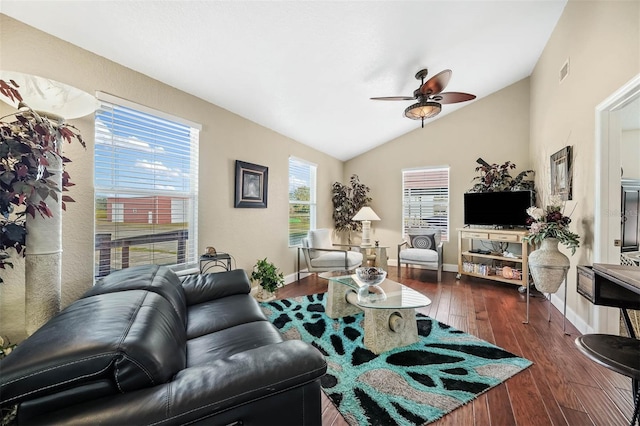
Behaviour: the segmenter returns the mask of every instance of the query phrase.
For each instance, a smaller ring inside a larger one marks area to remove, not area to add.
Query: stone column
[[[26,221],[27,232],[26,241],[25,272],[25,321],[27,335],[31,335],[42,325],[60,311],[61,299],[61,287],[62,225],[61,216],[62,212],[61,203],[62,192],[58,192],[57,200],[50,197],[45,201],[52,213],[52,217],[42,217],[37,212],[34,218],[27,214]],[[58,189],[62,189],[62,159],[58,156],[52,154],[47,156],[48,163],[47,170],[53,175],[48,178],[55,182]],[[41,198],[36,193],[32,197],[32,202],[40,202]]]

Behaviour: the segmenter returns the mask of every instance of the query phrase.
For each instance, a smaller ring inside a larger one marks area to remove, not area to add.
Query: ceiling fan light
[[[426,118],[430,118],[435,116],[440,113],[441,109],[441,105],[439,103],[431,101],[424,101],[411,105],[405,109],[404,114],[407,118],[418,120],[422,120]]]

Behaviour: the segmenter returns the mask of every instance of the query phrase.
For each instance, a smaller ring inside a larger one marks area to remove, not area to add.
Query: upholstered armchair
[[[406,264],[408,269],[408,264],[420,265],[429,269],[433,269],[437,271],[437,281],[440,282],[442,277],[443,261],[443,244],[441,241],[441,230],[412,228],[407,231],[408,239],[398,245],[398,278],[400,278],[402,264]]]
[[[349,250],[349,246],[333,244],[330,229],[318,229],[308,231],[307,237],[302,239],[302,246],[298,248],[297,269],[297,278],[299,281],[301,268],[300,255],[302,251],[308,272],[348,271],[353,270],[361,265],[363,261],[363,253]],[[341,249],[338,247],[345,247]]]

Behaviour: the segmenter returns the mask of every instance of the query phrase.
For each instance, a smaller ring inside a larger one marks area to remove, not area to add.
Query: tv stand
[[[462,275],[470,276],[508,283],[520,286],[527,286],[529,273],[528,266],[528,243],[522,239],[529,234],[526,229],[510,230],[502,229],[472,228],[458,228],[458,273],[456,278],[460,279]],[[488,253],[472,248],[474,240],[480,240],[504,243],[517,244],[521,245],[521,257],[506,257],[502,254]],[[496,267],[499,263],[508,265],[512,268],[521,271],[519,279],[496,274]],[[483,272],[464,270],[463,266],[464,262],[487,265]]]

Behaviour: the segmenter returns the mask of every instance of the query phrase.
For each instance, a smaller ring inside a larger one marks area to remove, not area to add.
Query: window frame
[[[407,228],[411,220],[418,220],[422,223],[410,225],[413,228],[435,228],[441,230],[441,239],[443,242],[450,241],[451,232],[450,227],[450,176],[451,168],[447,165],[442,166],[429,166],[406,169],[402,170],[402,215],[401,231],[403,236],[407,236]],[[428,213],[431,212],[431,216],[425,216],[421,214],[417,216],[407,217],[407,210],[411,208],[407,206],[407,197],[405,194],[407,190],[411,191],[412,189],[416,192],[415,197],[427,196],[437,198],[445,198],[426,202],[413,203],[419,209],[425,208]],[[444,180],[447,186],[433,186],[433,188],[407,188],[408,181],[407,176],[413,173],[416,178],[420,173],[432,175],[423,181],[426,182],[433,181],[432,185]],[[436,211],[443,211],[444,208],[445,215],[437,214]],[[423,224],[422,221],[431,219],[432,222]],[[443,221],[437,216],[444,216]],[[435,226],[433,222],[434,217],[436,222]]]
[[[118,268],[143,264],[164,264],[179,273],[189,272],[198,267],[198,195],[199,141],[202,125],[102,92],[96,92],[99,105],[95,114],[95,125],[94,174],[94,199],[95,277],[105,276]],[[104,208],[108,218],[108,199],[111,195],[116,203],[119,199],[132,198],[131,214],[137,214],[139,207],[134,205],[136,201],[146,200],[143,210],[148,210],[147,222],[137,221],[154,231],[138,236],[118,237],[118,224],[114,222],[112,235],[121,240],[134,240],[130,247],[134,249],[137,238],[145,236],[154,241],[177,241],[177,252],[173,263],[165,263],[160,249],[155,247],[156,243],[147,241],[144,245],[151,246],[148,262],[129,262],[127,241],[116,243],[98,239],[98,202],[107,202]],[[145,149],[153,151],[160,148],[168,147],[183,155],[181,167],[176,166],[175,180],[163,180],[152,187],[123,184],[121,180],[108,178],[118,174],[120,165],[119,153],[130,156],[131,161],[155,161],[147,167],[148,173],[139,173],[144,167],[129,170],[129,174],[119,176],[131,177],[131,181],[158,178],[161,172],[155,169],[168,164],[161,155],[158,161],[154,155],[144,156],[144,149],[136,149],[135,143],[131,143],[136,133],[151,130],[151,135],[143,141],[149,146]],[[175,240],[163,240],[155,228],[161,212],[171,224],[179,217],[186,226],[178,227]],[[131,133],[117,136],[112,131],[119,126]],[[127,254],[125,259],[124,247],[119,262],[117,250],[118,244],[127,247]],[[111,125],[99,124],[102,115],[111,120]],[[164,182],[175,182],[177,188],[161,187]],[[100,167],[110,167],[111,171],[101,176]],[[184,148],[183,138],[188,140],[189,146]],[[152,125],[155,120],[159,123],[157,128]],[[152,209],[146,206],[154,202]],[[161,202],[165,202],[164,207],[160,207]],[[179,262],[182,255],[185,261]],[[119,117],[115,120],[116,110]],[[103,152],[100,147],[107,147]]]

